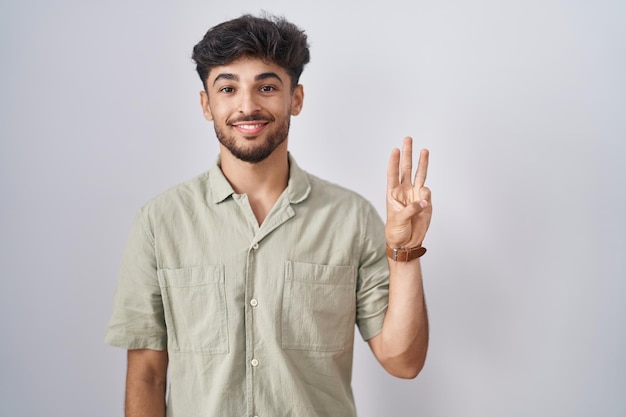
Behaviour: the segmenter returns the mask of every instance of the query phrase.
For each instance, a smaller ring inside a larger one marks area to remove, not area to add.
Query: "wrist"
[[[418,258],[422,256],[427,252],[426,248],[421,246],[421,245],[409,248],[399,247],[391,247],[387,243],[386,253],[388,258],[396,262],[408,262]]]

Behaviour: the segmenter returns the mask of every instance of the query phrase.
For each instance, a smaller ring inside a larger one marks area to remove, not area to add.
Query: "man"
[[[298,79],[310,56],[305,33],[281,18],[259,18],[246,15],[210,29],[192,54],[204,87],[199,96],[205,118],[213,123],[220,145],[220,159],[210,171],[159,196],[141,208],[132,229],[122,263],[112,318],[106,336],[107,343],[128,349],[126,416],[221,416],[356,416],[351,387],[352,360],[355,322],[377,359],[390,374],[403,378],[415,378],[424,364],[428,342],[428,327],[419,258],[425,251],[421,246],[431,218],[430,191],[424,187],[429,153],[422,150],[416,176],[412,182],[412,141],[404,139],[402,157],[398,148],[392,152],[388,167],[387,222],[384,226],[371,204],[352,192],[301,171],[287,149],[290,117],[301,113],[304,93]],[[166,404],[167,379],[169,383],[169,396]]]

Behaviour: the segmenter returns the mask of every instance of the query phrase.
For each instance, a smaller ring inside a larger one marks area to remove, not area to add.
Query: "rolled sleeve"
[[[154,238],[150,230],[145,208],[139,212],[134,221],[122,260],[119,276],[114,298],[112,315],[105,336],[105,342],[110,345],[127,349],[145,349],[164,350],[167,346],[167,336],[161,292],[157,276],[157,267]]]
[[[389,267],[385,252],[384,223],[371,205],[366,214],[365,225],[362,231],[362,246],[356,298],[356,322],[363,340],[368,340],[380,333],[382,329],[384,319],[388,304],[389,284]]]

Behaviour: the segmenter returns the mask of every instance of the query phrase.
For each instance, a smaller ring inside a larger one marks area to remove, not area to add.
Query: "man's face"
[[[303,90],[300,84],[292,92],[291,79],[288,73],[280,66],[257,59],[244,57],[222,66],[214,67],[210,72],[206,81],[206,91],[201,91],[201,103],[205,117],[214,123],[215,132],[221,144],[233,155],[243,161],[255,163],[265,160],[280,144],[285,143],[288,136],[291,115],[298,115],[301,109],[303,98]]]

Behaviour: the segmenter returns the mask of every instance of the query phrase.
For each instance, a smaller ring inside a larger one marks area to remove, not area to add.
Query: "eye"
[[[230,93],[234,92],[234,88],[232,87],[227,86],[220,88],[219,91],[225,93]]]
[[[263,85],[260,89],[261,92],[271,92],[276,91],[276,88],[274,86],[268,85]]]

